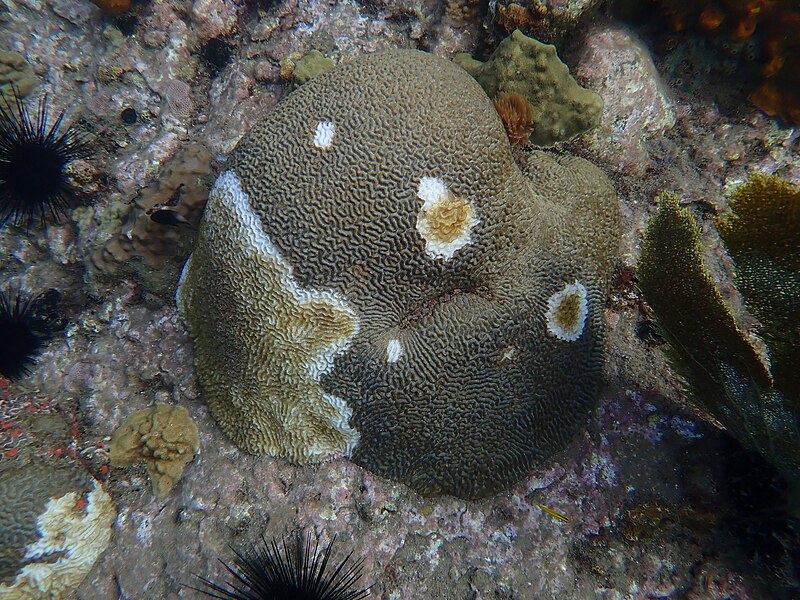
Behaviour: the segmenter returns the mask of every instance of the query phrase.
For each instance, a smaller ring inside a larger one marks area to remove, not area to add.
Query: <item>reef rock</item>
[[[615,193],[603,173],[583,159],[532,152],[523,170],[516,165],[504,127],[486,93],[461,67],[423,52],[396,50],[359,57],[313,78],[268,113],[237,145],[211,192],[193,253],[185,266],[177,299],[193,341],[197,375],[212,415],[241,450],[282,456],[302,464],[342,452],[373,472],[403,482],[425,495],[448,494],[471,499],[496,493],[517,481],[536,463],[565,446],[593,408],[601,381],[603,341],[602,314],[610,271],[617,251],[618,211]]]
[[[676,121],[676,111],[667,88],[661,79],[645,43],[630,31],[620,27],[606,25],[594,27],[588,31],[576,59],[575,72],[578,77],[603,97],[604,104],[600,125],[585,137],[597,160],[606,168],[639,176],[653,165],[648,152],[653,140],[657,140],[672,128]]]
[[[158,293],[173,289],[181,266],[191,250],[191,231],[198,226],[208,195],[208,187],[213,179],[212,154],[200,143],[188,143],[181,148],[159,173],[157,179],[139,191],[132,203],[125,205],[113,205],[101,215],[104,226],[115,230],[110,238],[92,252],[89,263],[94,275],[106,279],[122,276],[133,276],[148,291]]]

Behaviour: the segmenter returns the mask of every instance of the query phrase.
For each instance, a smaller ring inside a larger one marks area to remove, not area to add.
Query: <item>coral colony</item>
[[[693,216],[678,204],[676,195],[662,194],[659,210],[646,229],[639,271],[641,289],[671,347],[669,356],[676,371],[686,380],[689,399],[721,422],[743,445],[759,452],[787,479],[790,512],[800,513],[800,375],[797,368],[800,334],[796,326],[800,311],[796,290],[800,289],[800,190],[773,176],[755,175],[731,194],[731,211],[717,220],[720,235],[734,261],[736,282],[750,312],[760,320],[759,339],[742,331],[703,263],[699,231]],[[769,359],[757,343],[761,339],[767,345]]]
[[[468,73],[452,62],[419,51],[390,51],[357,57],[310,80],[272,110],[238,143],[211,191],[194,250],[181,277],[177,300],[193,341],[197,374],[212,415],[241,450],[307,463],[341,452],[379,475],[402,481],[422,494],[479,498],[496,494],[524,477],[538,460],[563,448],[585,421],[597,398],[601,376],[603,333],[602,308],[618,243],[617,199],[607,177],[585,160],[533,152],[526,174],[516,165],[505,129],[485,92]],[[560,76],[556,86],[591,103],[592,96]],[[555,65],[554,53],[537,45],[530,52],[544,52]],[[232,325],[230,311],[241,316]]]

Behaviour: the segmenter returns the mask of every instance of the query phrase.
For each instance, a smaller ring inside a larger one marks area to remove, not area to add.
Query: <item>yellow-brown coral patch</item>
[[[546,317],[549,332],[556,337],[565,341],[575,341],[581,336],[587,315],[588,309],[586,288],[577,281],[574,283],[566,285],[549,299]]]
[[[112,466],[127,467],[144,461],[151,481],[152,491],[157,498],[164,498],[180,478],[186,465],[192,461],[199,448],[198,430],[185,408],[162,404],[157,404],[152,407],[137,411],[130,415],[120,427],[113,432],[110,447],[110,457]]]
[[[474,210],[471,204],[448,189],[440,179],[424,177],[420,182],[417,194],[424,202],[417,218],[417,231],[426,242],[426,251],[430,257],[449,259],[459,249],[469,243],[471,229],[477,224]]]
[[[438,242],[451,243],[463,235],[472,216],[472,210],[469,203],[449,192],[447,199],[428,210],[423,210],[423,218],[427,220],[430,232],[431,238]]]

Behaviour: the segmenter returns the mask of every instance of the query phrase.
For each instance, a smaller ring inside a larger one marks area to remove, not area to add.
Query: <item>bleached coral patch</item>
[[[422,177],[417,190],[417,197],[424,201],[417,218],[416,229],[425,242],[426,252],[430,258],[449,260],[460,249],[470,243],[472,230],[478,223],[474,208],[471,203],[453,194],[440,178]]]
[[[318,148],[325,149],[329,148],[332,144],[333,139],[336,132],[334,123],[327,121],[322,121],[317,124],[315,129],[313,141],[314,145]]]
[[[346,352],[359,329],[358,315],[345,298],[334,290],[301,287],[295,278],[293,267],[278,249],[264,229],[235,171],[226,171],[220,175],[211,191],[199,234],[204,244],[226,259],[231,271],[225,275],[238,280],[235,296],[223,305],[214,305],[217,276],[221,273],[206,255],[199,258],[197,250],[186,267],[178,296],[179,308],[194,338],[195,359],[210,410],[227,434],[240,446],[251,452],[281,456],[302,464],[352,450],[358,439],[358,432],[348,425],[351,411],[344,400],[324,392],[320,383],[323,376],[331,372],[336,358]],[[221,362],[251,365],[244,378],[231,369],[229,378],[205,376]],[[239,327],[241,320],[232,327],[228,312],[268,315],[256,328]]]
[[[387,354],[387,361],[391,363],[396,363],[404,354],[404,350],[400,340],[393,338],[387,344],[386,352]]]
[[[71,598],[98,558],[106,549],[110,541],[112,524],[117,515],[111,499],[98,482],[93,480],[93,489],[85,500],[79,492],[70,492],[58,498],[52,498],[47,502],[44,512],[37,517],[36,528],[39,537],[26,547],[25,560],[30,562],[23,567],[10,585],[0,584],[0,598],[33,598],[66,599]]]
[[[560,290],[551,296],[548,301],[548,309],[546,313],[547,326],[549,333],[561,340],[572,342],[578,340],[582,334],[588,314],[588,308],[587,291],[583,284],[577,281],[571,284],[567,284]]]

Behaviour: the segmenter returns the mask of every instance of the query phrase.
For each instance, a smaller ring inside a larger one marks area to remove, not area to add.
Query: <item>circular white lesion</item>
[[[391,363],[397,363],[400,359],[405,353],[404,349],[399,339],[393,338],[388,341],[386,349],[387,361]]]
[[[424,241],[426,254],[431,258],[449,260],[458,250],[471,243],[471,231],[479,222],[474,208],[470,202],[454,194],[440,178],[421,177],[416,195],[424,202],[417,216],[416,227],[417,231]]]
[[[313,143],[317,148],[326,149],[331,146],[336,130],[334,123],[329,121],[320,121],[316,126],[313,139]]]
[[[559,339],[570,342],[578,340],[583,332],[588,314],[588,306],[587,291],[584,285],[577,280],[573,283],[565,284],[563,288],[555,293],[549,298],[546,316],[547,328],[550,334]]]
[[[510,345],[503,348],[502,353],[502,361],[510,361],[514,359],[517,355],[519,350],[515,345]]]

